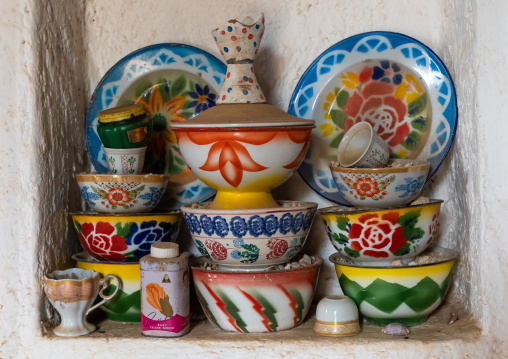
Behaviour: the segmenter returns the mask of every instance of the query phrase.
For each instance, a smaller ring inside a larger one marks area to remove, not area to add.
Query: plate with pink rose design
[[[370,32],[353,36],[335,44],[318,57],[305,72],[297,85],[290,102],[288,113],[301,118],[316,120],[316,127],[313,131],[310,148],[298,172],[310,187],[327,199],[345,205],[349,205],[342,194],[348,188],[337,188],[328,167],[330,162],[336,159],[338,145],[345,133],[355,124],[362,121],[369,122],[389,146],[392,158],[402,158],[426,160],[431,164],[427,181],[433,176],[445,158],[453,142],[457,125],[457,101],[453,82],[444,64],[433,51],[420,42],[403,34],[388,32]]]

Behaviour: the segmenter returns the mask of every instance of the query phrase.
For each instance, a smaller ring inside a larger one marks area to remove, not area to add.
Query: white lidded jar
[[[177,337],[187,334],[190,328],[189,272],[189,260],[190,254],[186,252],[180,254],[178,244],[167,242],[152,243],[150,254],[140,258],[141,282],[141,315],[142,333],[147,336],[168,337]]]

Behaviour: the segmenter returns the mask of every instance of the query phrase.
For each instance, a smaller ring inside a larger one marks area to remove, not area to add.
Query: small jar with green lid
[[[98,134],[104,146],[108,148],[121,149],[145,147],[150,143],[152,131],[152,120],[146,112],[144,105],[140,104],[121,106],[102,111],[98,114],[99,122],[98,129]]]

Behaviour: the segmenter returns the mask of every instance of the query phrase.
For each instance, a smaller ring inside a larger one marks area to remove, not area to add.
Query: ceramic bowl
[[[114,175],[132,175],[141,174],[143,168],[146,150],[147,150],[147,146],[143,147],[135,148],[124,148],[120,149],[103,147],[107,161],[109,172]]]
[[[97,261],[86,252],[82,252],[71,256],[77,263],[77,267],[86,270],[92,270],[99,273],[104,277],[110,274],[117,276],[120,280],[120,288],[114,298],[100,307],[105,313],[108,319],[115,321],[128,322],[141,322],[140,271],[139,263],[116,263],[101,261]],[[112,294],[116,289],[115,285],[111,284],[102,292],[106,295]]]
[[[207,270],[199,268],[206,260],[202,256],[193,262],[191,267],[196,291],[201,305],[210,323],[223,330],[243,333],[280,331],[295,327],[302,323],[309,309],[317,283],[320,267],[323,262],[322,258],[317,257],[315,263],[308,267],[277,271],[258,271],[252,272]]]
[[[316,310],[316,321],[314,329],[314,333],[319,335],[339,337],[342,336],[350,336],[358,334],[362,331],[359,322],[359,318],[358,309],[353,300],[346,296],[342,295],[325,296],[318,304]]]
[[[206,203],[201,206],[186,205],[182,207],[183,214],[193,240],[202,255],[214,263],[219,264],[223,267],[250,268],[266,268],[271,265],[286,263],[298,253],[304,245],[317,208],[317,203],[307,202],[279,201],[281,207],[273,208],[237,210],[222,210],[205,208],[210,204]]]
[[[178,128],[176,123],[173,128],[178,137],[178,144],[185,161],[197,177],[211,187],[219,191],[212,205],[213,208],[263,208],[276,206],[270,191],[288,179],[297,169],[304,158],[307,151],[313,126],[271,127],[266,126],[246,127],[184,128]]]
[[[432,200],[427,204],[389,208],[385,209],[355,210],[351,211],[346,207],[331,207],[320,209],[318,212],[324,223],[328,237],[335,248],[359,265],[371,266],[388,265],[395,260],[400,260],[404,263],[409,263],[417,255],[427,248],[432,241],[436,232],[440,208],[442,200]]]
[[[119,175],[97,174],[77,174],[76,178],[82,195],[90,207],[97,212],[102,213],[140,213],[149,212],[154,209],[161,199],[165,191],[170,175],[149,174],[143,175]]]
[[[458,256],[457,252],[453,250],[435,247],[433,251],[444,255],[448,258],[432,264],[425,264],[417,266],[387,267],[367,267],[350,264],[343,264],[340,253],[336,253],[330,256],[329,260],[334,263],[339,282],[344,293],[354,300],[363,316],[372,324],[383,326],[393,323],[400,323],[410,326],[418,325],[426,321],[429,315],[440,305],[446,294],[452,278],[452,269]]]
[[[418,195],[421,191],[426,180],[430,165],[428,161],[410,160],[403,160],[396,160],[404,163],[415,162],[417,164],[409,167],[358,168],[353,168],[337,167],[330,164],[330,171],[341,196],[347,202],[356,207],[368,207],[385,208],[395,206],[401,206],[412,202]],[[393,161],[395,160],[389,160],[388,165]]]
[[[71,213],[72,220],[83,248],[92,256],[98,260],[113,262],[136,262],[145,255],[149,254],[151,245],[157,242],[176,242],[182,216],[181,212],[138,214],[119,215],[90,213]]]

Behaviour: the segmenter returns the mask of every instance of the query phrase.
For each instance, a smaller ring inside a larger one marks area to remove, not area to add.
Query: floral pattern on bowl
[[[90,213],[79,213],[71,214],[75,228],[82,246],[90,255],[98,260],[114,262],[136,262],[142,257],[150,253],[150,248],[153,243],[160,242],[175,242],[178,234],[182,214],[176,213],[162,214],[153,213],[141,215],[105,215]]]
[[[338,251],[351,259],[357,264],[367,266],[389,265],[393,261],[398,259],[404,262],[410,262],[417,255],[427,248],[432,241],[436,233],[440,208],[442,200],[432,200],[429,204],[381,209],[347,211],[340,207],[331,207],[320,209],[318,212],[321,216],[326,229],[326,233],[332,244]]]
[[[161,199],[164,194],[169,179],[168,175],[96,175],[80,174],[75,176],[82,195],[92,209],[100,213],[138,213],[149,212],[154,209]]]
[[[182,207],[182,212],[192,237],[200,253],[213,262],[233,266],[264,266],[285,263],[298,254],[305,242],[318,204],[307,202],[289,202],[279,201],[284,207],[254,210],[219,210],[204,208],[192,208],[188,205]],[[297,203],[296,207],[284,206],[289,203]]]

